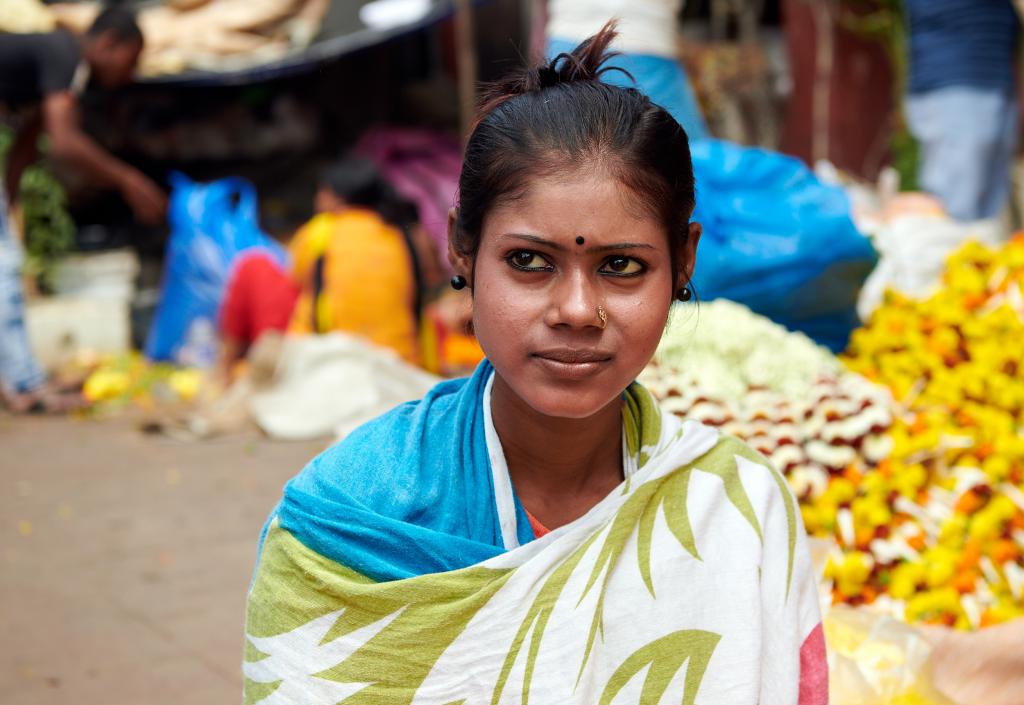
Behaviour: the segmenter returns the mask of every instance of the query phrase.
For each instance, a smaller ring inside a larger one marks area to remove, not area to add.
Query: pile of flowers
[[[809,502],[823,494],[832,479],[863,458],[871,465],[888,456],[892,444],[886,433],[892,423],[892,399],[886,389],[842,368],[834,356],[802,334],[793,333],[737,304],[725,300],[702,304],[698,311],[677,311],[653,361],[640,378],[667,410],[689,419],[700,421],[744,440],[772,461],[774,466],[785,473],[799,499]]]
[[[850,467],[850,478],[835,478],[822,495],[802,508],[810,532],[835,535],[840,548],[829,564],[827,575],[834,580],[836,601],[876,603],[911,621],[936,622],[967,629],[1024,617],[1024,238],[1019,236],[999,250],[968,243],[950,258],[941,289],[928,299],[914,300],[890,292],[867,326],[855,332],[843,361],[852,370],[891,389],[896,402],[895,420],[889,431],[893,446],[886,460]]]
[[[855,332],[841,366],[828,351],[732,303],[702,304],[698,324],[688,314],[673,322],[654,362],[641,377],[666,408],[682,416],[715,425],[753,445],[785,473],[799,501],[809,534],[834,540],[826,570],[835,603],[870,604],[909,622],[932,622],[970,630],[1024,615],[1024,360],[1024,238],[996,251],[968,244],[950,260],[944,288],[927,300],[917,301],[891,293],[866,327]]]
[[[150,409],[159,403],[192,402],[200,393],[204,377],[202,372],[195,369],[177,367],[167,364],[150,362],[137,352],[99,358],[90,365],[92,369],[83,386],[83,394],[96,412],[107,413],[123,409],[132,405]]]

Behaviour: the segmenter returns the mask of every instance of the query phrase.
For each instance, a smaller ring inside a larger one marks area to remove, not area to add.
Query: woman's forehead
[[[509,232],[542,234],[546,237],[573,240],[580,236],[602,240],[606,238],[621,240],[625,234],[632,240],[652,243],[664,240],[664,229],[661,223],[642,206],[630,190],[612,175],[591,170],[581,170],[574,173],[541,177],[531,180],[519,197],[494,206],[484,220],[484,234],[498,235]]]

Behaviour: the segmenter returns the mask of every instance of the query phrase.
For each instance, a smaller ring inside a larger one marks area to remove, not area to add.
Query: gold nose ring
[[[597,313],[601,323],[600,327],[603,331],[606,327],[608,318],[607,313],[603,307],[600,304],[597,308]]]

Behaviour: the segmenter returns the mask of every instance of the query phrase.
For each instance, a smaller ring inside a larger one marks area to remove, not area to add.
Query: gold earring
[[[608,318],[607,313],[603,307],[604,306],[598,305],[597,310],[598,316],[601,322],[600,328],[603,330],[606,328]]]

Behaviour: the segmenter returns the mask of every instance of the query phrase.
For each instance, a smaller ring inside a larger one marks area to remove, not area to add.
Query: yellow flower
[[[83,388],[83,395],[92,402],[108,401],[120,397],[126,393],[131,385],[131,377],[127,372],[110,369],[100,369],[89,376]]]
[[[854,597],[860,594],[873,568],[873,560],[867,555],[859,551],[852,551],[844,555],[840,564],[830,559],[826,567],[825,576],[834,580],[838,592],[847,597]]]
[[[168,379],[168,385],[175,393],[180,398],[185,401],[191,401],[196,397],[202,387],[203,375],[199,370],[192,369],[175,370]]]
[[[913,595],[917,590],[919,585],[925,581],[926,571],[923,565],[916,563],[903,563],[894,568],[890,576],[889,593],[893,598],[905,600]]]
[[[906,603],[905,613],[908,620],[912,622],[930,619],[944,615],[949,615],[957,617],[963,613],[959,595],[954,588],[942,588],[936,590],[932,590],[919,593],[908,599]]]

